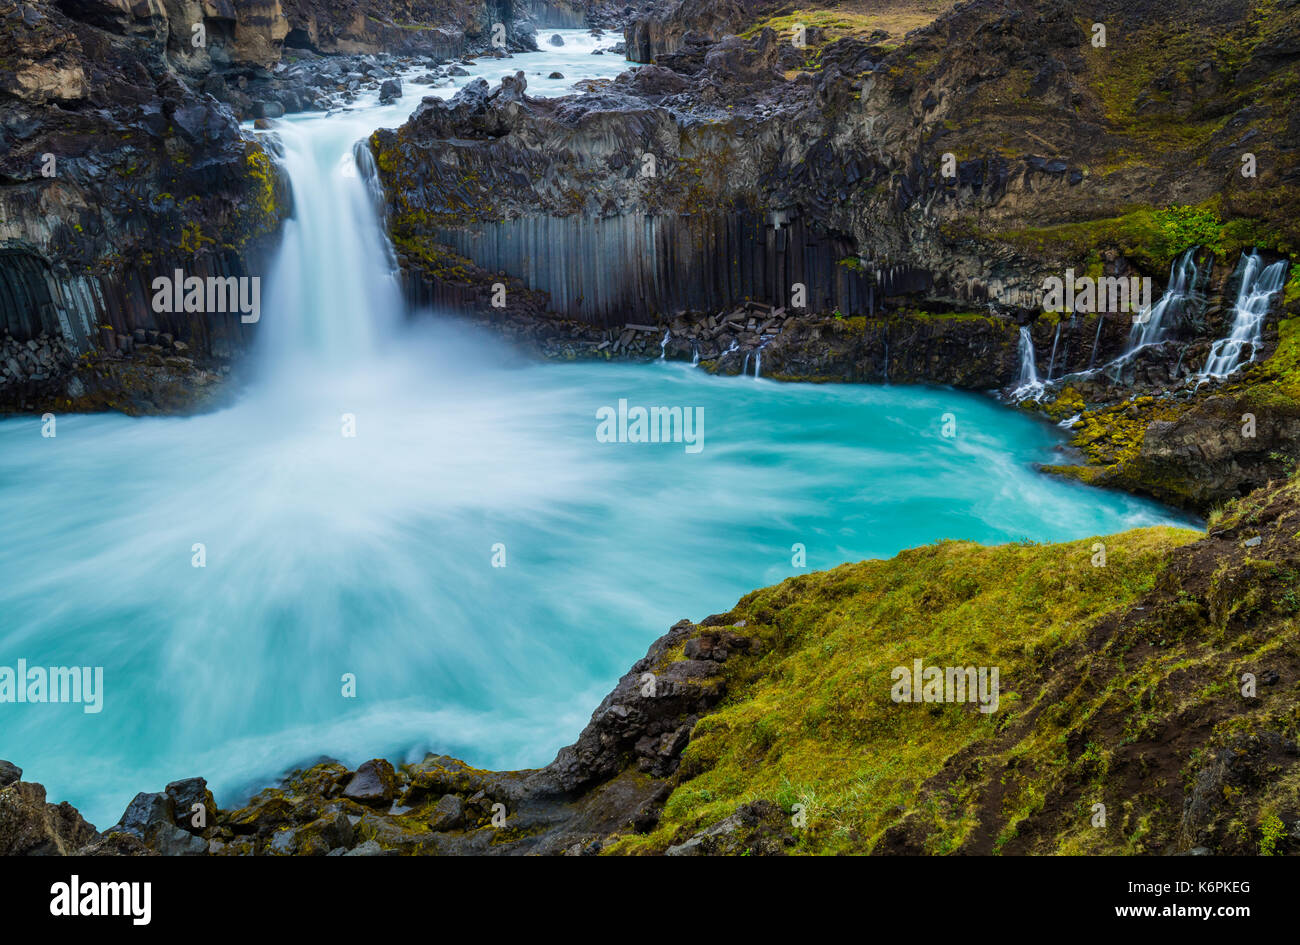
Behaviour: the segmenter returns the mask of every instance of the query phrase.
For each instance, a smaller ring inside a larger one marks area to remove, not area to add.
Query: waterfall
[[[283,121],[275,128],[283,149],[283,164],[295,195],[293,217],[286,221],[282,246],[269,272],[259,356],[268,362],[264,375],[278,374],[284,362],[312,360],[319,365],[333,366],[373,354],[382,338],[394,332],[405,310],[389,247],[370,187],[373,176],[369,150],[353,144],[364,138],[375,120],[374,115],[335,115],[328,123]]]
[[[1020,366],[1019,376],[1013,394],[1017,400],[1041,394],[1043,386],[1038,377],[1036,367],[1035,351],[1031,335],[1028,326],[1020,327],[1018,347]]]
[[[1097,329],[1094,342],[1094,347],[1089,362],[1088,371],[1091,371],[1095,366],[1099,350],[1105,315],[1104,313],[1098,313],[1098,318]]]
[[[661,349],[661,354],[660,361],[666,360],[666,348],[669,342],[671,335],[669,330],[666,330],[660,345]]]
[[[748,373],[748,368],[750,356],[750,353],[746,352],[741,372],[742,376]]]
[[[1241,282],[1233,310],[1233,322],[1230,334],[1214,343],[1201,378],[1229,376],[1242,366],[1242,352],[1248,344],[1252,353],[1246,364],[1254,360],[1261,342],[1264,321],[1276,295],[1283,287],[1287,266],[1286,261],[1279,261],[1265,267],[1257,252],[1243,256],[1238,268],[1241,275]]]
[[[1147,309],[1143,309],[1133,321],[1127,347],[1122,360],[1127,360],[1139,350],[1147,346],[1162,341],[1167,326],[1166,319],[1172,313],[1176,316],[1184,310],[1188,303],[1198,298],[1198,271],[1195,260],[1196,246],[1182,253],[1172,264],[1168,287],[1159,300]]]
[[[761,359],[762,351],[770,342],[772,338],[768,338],[760,343],[755,353],[755,367],[754,376],[756,380],[761,377]]]
[[[693,343],[692,346],[692,357],[691,366],[698,366],[700,359],[698,345]]]
[[[1052,378],[1061,331],[1062,323],[1058,321],[1055,332],[1048,366],[1046,380],[1050,381]]]

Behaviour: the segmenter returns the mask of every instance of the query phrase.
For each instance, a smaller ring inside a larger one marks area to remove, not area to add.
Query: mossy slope
[[[1296,767],[1297,577],[1300,572],[1300,484],[1259,493],[1208,537],[1162,527],[1058,545],[981,546],[948,542],[798,578],[749,595],[724,619],[762,642],[761,658],[727,664],[729,698],[697,724],[658,827],[615,844],[618,853],[662,852],[746,805],[769,800],[807,823],[789,828],[794,853],[1166,853],[1202,844],[1224,853],[1280,852],[1285,846],[1267,825],[1300,817],[1300,769]],[[928,666],[996,666],[1000,669],[1001,705],[989,715],[970,703],[893,703],[891,671],[918,658]],[[1243,672],[1272,684],[1258,683],[1255,699],[1239,694]],[[1106,805],[1106,827],[1093,826],[1097,803]]]

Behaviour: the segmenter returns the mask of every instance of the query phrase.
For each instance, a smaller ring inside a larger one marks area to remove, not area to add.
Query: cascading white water
[[[1087,370],[1087,372],[1091,372],[1095,366],[1100,347],[1102,331],[1105,319],[1105,313],[1098,313],[1097,320],[1097,327],[1094,339],[1094,343]]]
[[[1053,376],[1053,374],[1062,326],[1062,322],[1058,321],[1055,332],[1048,365],[1046,380],[1050,382]]]
[[[1020,363],[1019,377],[1012,396],[1018,400],[1041,394],[1043,386],[1038,377],[1036,366],[1036,357],[1033,341],[1028,326],[1023,326],[1019,331],[1018,351]]]
[[[1198,297],[1200,275],[1194,255],[1199,247],[1193,247],[1181,254],[1171,265],[1169,285],[1158,301],[1143,310],[1133,319],[1127,349],[1118,361],[1127,363],[1141,348],[1161,342],[1167,329],[1167,319],[1182,312],[1184,308]]]
[[[378,339],[391,333],[401,319],[402,297],[376,211],[365,182],[369,152],[352,149],[352,144],[365,135],[372,121],[365,113],[357,117],[338,115],[323,130],[319,122],[307,126],[291,121],[282,122],[276,133],[283,147],[282,165],[291,182],[295,197],[293,217],[286,221],[282,246],[269,275],[263,330],[258,343],[265,378],[278,379],[288,376],[287,364],[310,362],[319,370],[375,354]]]
[[[757,379],[761,377],[761,368],[762,352],[765,347],[770,343],[771,339],[763,340],[755,351],[755,365],[754,378]]]
[[[1241,276],[1241,281],[1233,310],[1233,322],[1230,334],[1214,343],[1201,378],[1226,377],[1242,367],[1242,353],[1248,345],[1251,351],[1250,361],[1254,360],[1262,339],[1264,320],[1276,296],[1284,284],[1287,267],[1286,261],[1279,261],[1265,267],[1257,252],[1243,256],[1238,268]]]

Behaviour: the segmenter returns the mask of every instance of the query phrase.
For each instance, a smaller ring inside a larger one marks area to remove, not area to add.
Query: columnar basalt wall
[[[582,28],[588,24],[587,14],[583,4],[569,0],[517,0],[539,30],[548,29]]]
[[[801,217],[777,221],[749,211],[692,216],[627,215],[604,218],[529,216],[467,228],[438,228],[433,238],[487,270],[503,272],[548,295],[551,312],[598,325],[611,325],[689,310],[720,309],[754,299],[778,307],[865,314],[872,308],[873,288],[862,273],[841,263],[853,259],[851,242],[822,232]]]

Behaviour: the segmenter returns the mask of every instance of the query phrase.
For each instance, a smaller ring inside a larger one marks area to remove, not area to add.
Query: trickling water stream
[[[1264,321],[1276,295],[1282,288],[1286,278],[1287,263],[1283,259],[1265,267],[1257,252],[1243,256],[1240,264],[1241,282],[1233,310],[1233,322],[1229,336],[1214,343],[1201,377],[1227,377],[1242,366],[1242,352],[1249,345],[1252,361],[1256,357],[1262,340]]]
[[[1036,366],[1036,355],[1031,334],[1027,325],[1019,328],[1018,353],[1020,365],[1017,383],[1013,393],[1013,399],[1020,400],[1041,394],[1043,386],[1038,377]]]
[[[1178,519],[1149,502],[1046,478],[1030,468],[1062,442],[1060,433],[979,396],[922,388],[776,384],[710,376],[679,363],[556,366],[518,363],[494,341],[435,318],[404,319],[383,238],[351,147],[378,124],[397,124],[415,104],[412,85],[403,104],[287,119],[280,129],[298,208],[267,290],[257,383],[231,408],[195,418],[59,417],[57,438],[43,438],[35,417],[0,422],[0,664],[104,666],[104,712],[89,716],[73,705],[0,705],[0,752],[102,827],[115,822],[133,794],[191,774],[207,776],[224,805],[290,767],[328,753],[351,763],[442,750],[484,766],[540,766],[572,739],[616,680],[674,620],[725,610],[747,591],[793,574],[792,544],[806,545],[809,568],[823,568],[948,537],[990,542],[1070,539]],[[598,442],[596,411],[620,403],[704,408],[704,446]],[[560,30],[567,45],[474,68],[487,76],[525,68],[533,94],[564,92],[576,78],[621,70],[617,56],[592,56],[585,34]],[[356,698],[343,697],[343,676],[355,676]],[[196,543],[205,546],[206,567],[193,567]],[[558,69],[567,80],[537,79]]]
[[[1155,304],[1142,311],[1134,318],[1130,331],[1128,346],[1120,361],[1127,362],[1141,349],[1163,340],[1168,327],[1168,319],[1181,315],[1185,307],[1200,298],[1202,275],[1197,268],[1195,256],[1198,247],[1193,247],[1181,254],[1171,265],[1170,278],[1166,290]]]

